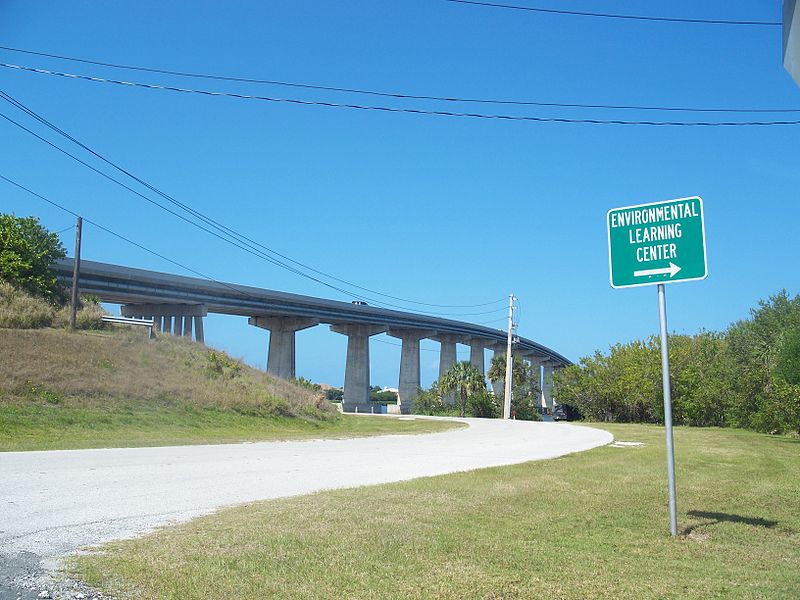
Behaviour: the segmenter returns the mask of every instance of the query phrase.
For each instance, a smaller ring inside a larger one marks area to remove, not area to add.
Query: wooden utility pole
[[[75,249],[71,296],[71,305],[69,323],[69,328],[74,331],[76,327],[76,316],[79,300],[78,292],[79,288],[80,264],[81,243],[82,223],[82,217],[78,216],[76,224]]]

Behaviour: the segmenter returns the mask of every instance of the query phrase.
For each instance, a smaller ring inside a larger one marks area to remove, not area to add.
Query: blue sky
[[[681,332],[722,329],[762,299],[784,288],[797,294],[800,208],[800,127],[681,128],[508,122],[309,107],[135,89],[0,69],[0,87],[78,138],[179,199],[287,255],[337,276],[393,295],[442,304],[472,304],[516,294],[521,302],[520,332],[575,359],[616,342],[654,334],[658,326],[655,288],[612,290],[608,283],[605,214],[610,207],[697,195],[704,197],[710,274],[706,281],[668,287],[669,328]],[[296,0],[264,3],[159,2],[61,3],[10,1],[0,3],[1,45],[120,63],[297,82],[432,95],[590,103],[690,106],[800,108],[800,90],[781,66],[781,28],[687,25],[531,14],[458,5],[437,0],[317,2]],[[4,121],[0,122],[0,173],[214,279],[339,299],[349,298],[227,246],[109,183]],[[128,72],[0,51],[0,62],[144,82],[313,100],[547,116],[674,120],[728,120],[740,115],[631,112],[479,105],[458,106]],[[780,2],[575,1],[569,9],[706,18],[780,21]],[[297,374],[334,385],[343,382],[346,338],[320,327],[298,333]],[[240,318],[211,316],[206,325],[207,341],[264,367],[268,335]],[[83,258],[173,272],[180,269],[87,225]],[[68,227],[74,219],[3,183],[0,187],[0,211],[37,216],[54,231]],[[371,344],[373,384],[396,386],[400,350],[381,335]],[[423,378],[427,384],[436,376],[436,342],[423,342]],[[0,111],[45,135],[32,121],[3,102]],[[530,5],[564,8],[564,2],[524,0]],[[768,119],[800,118],[791,114],[741,116]],[[62,237],[71,250],[71,232]],[[475,320],[501,318],[498,312]]]

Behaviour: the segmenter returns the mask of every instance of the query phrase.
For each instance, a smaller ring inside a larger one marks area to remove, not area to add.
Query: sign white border
[[[671,284],[703,280],[708,277],[708,267],[706,243],[705,218],[705,212],[702,198],[698,196],[687,197],[614,208],[608,210],[606,216],[608,247],[609,275],[610,286],[615,289],[623,289],[627,288],[648,286],[662,284]],[[614,285],[613,278],[613,267],[611,250],[610,231],[610,214],[615,211],[626,210],[675,202],[685,201],[699,199],[701,211],[701,223],[703,242],[704,276],[686,279],[672,280],[668,279],[641,283],[621,285]]]

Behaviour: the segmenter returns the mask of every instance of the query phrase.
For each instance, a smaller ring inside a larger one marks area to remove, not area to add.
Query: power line
[[[67,138],[107,163],[201,220],[223,234],[219,234],[166,207],[110,176],[42,137],[20,123],[1,113],[0,117],[11,123],[98,174],[157,207],[204,231],[257,257],[349,296],[394,308],[408,310],[407,308],[383,302],[364,296],[360,296],[311,276],[266,254],[253,246],[257,246],[303,267],[348,285],[369,291],[373,291],[324,273],[268,248],[233,230],[182,203],[102,156],[4,92],[0,89],[0,97]],[[497,301],[474,305],[437,305],[398,298],[404,302],[423,304],[440,307],[465,308],[487,306],[501,302]],[[463,317],[495,313],[502,309],[468,313],[451,313],[431,312],[426,314]],[[396,297],[374,291],[374,293],[392,298]]]
[[[130,244],[148,253],[202,278],[225,287],[247,298],[254,299],[258,298],[235,286],[220,281],[164,255],[106,227],[97,222],[78,213],[57,202],[42,195],[0,173],[0,179],[17,188],[24,191],[45,202],[75,217],[80,217],[86,222],[109,234]],[[383,343],[392,343],[387,341]]]
[[[81,215],[62,205],[48,198],[1,174],[0,178],[8,183],[73,216],[80,217],[86,222],[111,235],[172,264],[178,267],[209,281],[222,285],[248,298],[254,298],[242,290],[228,284],[216,280],[202,273],[153,250],[118,233],[86,217]]]
[[[793,113],[800,112],[800,108],[740,108],[661,106],[647,105],[572,103],[546,101],[472,98],[449,96],[423,95],[356,88],[243,77],[192,72],[113,63],[4,46],[0,45],[1,50],[51,58],[67,61],[119,69],[153,73],[192,78],[280,86],[294,88],[357,94],[398,99],[424,100],[441,102],[567,108],[655,111],[726,113]]]
[[[223,92],[128,81],[62,72],[0,62],[0,67],[10,69],[67,78],[139,88],[160,90],[217,97],[224,97],[308,106],[317,106],[381,112],[492,120],[520,121],[544,123],[607,125],[672,126],[702,127],[773,126],[800,125],[800,120],[786,121],[669,121],[598,119],[554,117],[545,117],[448,111],[368,105],[271,97],[227,92]]]
[[[408,303],[444,308],[470,308],[486,306],[503,302],[502,299],[491,302],[469,305],[445,305],[421,302],[393,296],[369,289],[325,273],[295,260],[263,245],[216,221],[174,198],[105,157],[81,142],[5,92],[0,89],[0,97],[35,119],[95,156],[104,162],[133,179],[194,216],[202,220],[228,236],[238,238],[272,253],[297,265],[344,284],[366,291]],[[0,114],[4,118],[34,135],[31,131],[23,127],[18,123]],[[70,158],[75,158],[70,154],[65,152]],[[87,166],[86,162],[78,161]],[[41,141],[47,141],[37,136]],[[57,149],[59,148],[51,144],[49,144]],[[278,266],[284,266],[277,262]],[[487,313],[474,313],[478,314],[489,314]]]
[[[447,2],[484,7],[541,13],[589,17],[630,20],[666,22],[690,24],[723,25],[754,26],[782,26],[782,22],[764,21],[745,21],[710,19],[652,16],[590,12],[525,6],[503,4],[472,0],[443,0]]]
[[[37,134],[18,122],[4,114],[0,113],[0,117],[20,128],[55,149],[112,182],[134,194],[157,207],[173,215],[189,224],[239,248],[270,262],[274,260],[267,256],[262,256],[253,252],[252,249],[246,247],[238,244],[234,241],[221,236],[213,231],[164,206],[96,168]],[[353,294],[320,281],[319,282],[336,290],[356,298]],[[272,264],[278,264],[277,260]]]

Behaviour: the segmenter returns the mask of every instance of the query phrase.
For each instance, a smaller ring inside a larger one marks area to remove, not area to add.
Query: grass
[[[322,438],[340,438],[394,434],[417,434],[434,432],[462,426],[458,423],[418,420],[403,420],[350,415],[334,416],[328,419],[310,419],[280,416],[266,417],[240,414],[234,411],[192,406],[184,403],[168,402],[161,403],[109,400],[101,407],[65,407],[42,405],[0,404],[0,451],[13,451],[181,445],[212,443],[234,443],[248,441],[268,441]]]
[[[59,329],[16,330],[0,328],[0,451],[167,445],[354,436],[440,431],[455,426],[450,423],[369,418],[341,415],[316,390],[270,377],[224,354],[188,340],[164,336],[149,342],[143,331],[71,332]]]
[[[654,426],[616,425],[607,427],[619,439],[645,442],[643,447],[606,447],[554,460],[251,504],[227,510],[133,540],[110,544],[100,552],[73,558],[69,570],[93,584],[122,596],[143,599],[270,598],[797,598],[800,587],[800,446],[799,440],[735,430],[676,428],[676,443],[680,536],[672,540],[668,534],[663,430]]]

